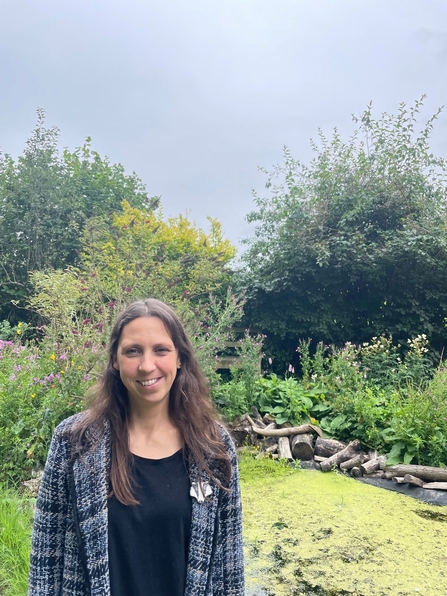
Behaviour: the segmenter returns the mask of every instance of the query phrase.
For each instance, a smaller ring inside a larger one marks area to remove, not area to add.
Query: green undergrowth
[[[272,458],[261,455],[258,449],[254,449],[244,448],[239,455],[239,470],[241,483],[249,483],[257,481],[261,477],[280,478],[294,473],[294,468],[291,467],[286,460],[277,461]]]
[[[272,461],[256,460],[257,476],[253,473],[245,474],[246,456],[241,460],[241,481],[243,505],[247,587],[247,596],[408,596],[416,594],[435,596],[444,593],[447,582],[447,508],[430,505],[400,494],[363,484],[340,474],[301,470],[276,475],[269,472]]]
[[[24,596],[27,592],[27,581],[29,562],[30,541],[32,520],[32,502],[28,499],[21,499],[10,489],[0,485],[0,596]]]

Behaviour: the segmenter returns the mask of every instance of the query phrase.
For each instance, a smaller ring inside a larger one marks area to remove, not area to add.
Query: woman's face
[[[121,379],[128,392],[131,408],[143,409],[152,408],[168,408],[170,391],[180,365],[178,352],[162,321],[157,317],[140,317],[130,322],[123,328],[119,342],[114,367],[119,371]]]

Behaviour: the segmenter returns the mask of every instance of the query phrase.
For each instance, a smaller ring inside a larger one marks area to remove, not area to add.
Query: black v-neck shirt
[[[133,455],[133,474],[135,490],[134,494],[140,505],[124,506],[113,496],[108,501],[108,541],[111,596],[184,596],[191,521],[191,510],[190,483],[184,460],[183,449],[169,457],[157,460],[148,459]]]

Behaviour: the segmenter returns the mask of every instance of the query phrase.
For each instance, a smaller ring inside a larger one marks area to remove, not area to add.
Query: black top
[[[108,501],[108,541],[111,596],[184,596],[191,520],[191,499],[189,495],[190,483],[183,457],[183,449],[169,457],[157,460],[148,459],[133,455],[133,475],[135,482],[134,494],[140,505],[124,506],[113,496]]]

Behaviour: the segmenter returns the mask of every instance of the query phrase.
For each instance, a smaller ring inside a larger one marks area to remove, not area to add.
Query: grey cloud
[[[281,161],[283,144],[289,145],[294,155],[305,162],[312,156],[308,140],[321,127],[329,134],[334,125],[346,136],[352,131],[351,112],[359,113],[371,99],[377,112],[395,111],[400,100],[410,102],[427,92],[427,115],[445,102],[447,87],[444,63],[437,58],[445,51],[445,33],[439,30],[439,23],[445,22],[446,8],[444,1],[380,0],[369,2],[362,0],[228,0],[221,2],[198,0],[105,1],[3,0],[0,4],[0,148],[17,155],[35,122],[35,107],[45,107],[49,124],[60,126],[62,143],[72,148],[90,134],[95,149],[141,175],[151,194],[161,194],[166,215],[189,211],[200,225],[206,226],[206,214],[219,218],[232,241],[236,242],[250,230],[243,216],[252,209],[251,187],[263,192],[265,177],[257,171],[258,164],[268,168]],[[433,137],[435,151],[446,151],[446,118],[443,114]]]

